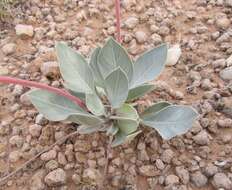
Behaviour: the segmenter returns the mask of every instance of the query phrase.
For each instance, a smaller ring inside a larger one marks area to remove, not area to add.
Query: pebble
[[[139,170],[140,174],[146,176],[150,177],[155,176],[157,176],[158,172],[157,171],[153,165],[144,165],[140,167]]]
[[[21,157],[21,152],[20,152],[17,150],[10,152],[9,157],[9,161],[13,163],[19,161],[19,160]]]
[[[27,36],[32,37],[34,33],[34,30],[32,25],[29,25],[17,24],[15,28],[16,32],[16,35],[21,36]]]
[[[9,55],[14,53],[16,49],[16,44],[14,43],[9,43],[7,44],[2,47],[2,51],[5,55]]]
[[[37,124],[35,124],[30,126],[29,127],[29,132],[32,136],[33,137],[39,137],[41,133],[42,128],[43,127]]]
[[[59,64],[57,62],[53,61],[48,61],[50,62],[45,62],[41,65],[40,69],[43,75],[49,77],[54,78],[58,76],[59,76]]]
[[[179,179],[178,176],[171,174],[172,175],[168,175],[165,180],[165,184],[166,186],[170,185],[174,185],[179,183]]]
[[[45,166],[45,168],[49,171],[51,171],[58,168],[59,165],[57,161],[55,160],[51,160],[47,162]]]
[[[54,150],[50,150],[50,151],[43,153],[40,157],[40,159],[44,161],[48,161],[56,158],[57,152]]]
[[[188,170],[186,170],[183,166],[179,166],[175,168],[175,170],[177,175],[180,179],[183,184],[188,184],[190,179],[190,176]]]
[[[218,170],[217,166],[216,166],[212,164],[208,164],[205,169],[205,172],[204,172],[207,177],[211,177],[218,172]]]
[[[232,66],[232,55],[231,55],[226,59],[226,63],[228,67]]]
[[[208,133],[204,130],[202,130],[202,131],[197,134],[197,135],[193,137],[194,142],[197,144],[202,145],[206,145],[210,143],[208,142],[210,142]]]
[[[136,27],[136,26],[139,22],[138,18],[132,16],[132,17],[127,18],[124,23],[125,25],[128,29],[132,29]]]
[[[217,16],[216,21],[216,26],[221,29],[227,29],[230,25],[230,21],[225,14],[221,14]]]
[[[14,146],[17,146],[18,148],[22,147],[22,146],[24,142],[24,141],[23,137],[22,137],[18,135],[14,135],[16,136],[12,136],[9,140],[9,143]]]
[[[138,43],[143,43],[147,41],[147,36],[145,32],[141,31],[137,31],[135,34],[135,37]]]
[[[160,170],[163,170],[165,167],[165,165],[161,159],[157,159],[155,163],[156,167]]]
[[[231,7],[232,7],[232,0],[225,0],[225,5]]]
[[[97,178],[98,180],[100,175],[99,171],[93,168],[88,168],[84,170],[83,173],[83,178],[90,179],[96,181],[97,181]]]
[[[212,182],[213,186],[218,189],[220,188],[224,188],[226,190],[231,190],[232,188],[232,183],[230,179],[223,173],[218,173],[214,175]]]
[[[166,163],[170,163],[173,157],[174,157],[174,153],[171,149],[167,149],[162,153],[161,158],[161,160]]]
[[[218,120],[217,124],[218,124],[219,127],[226,128],[231,128],[232,126],[232,119],[226,118],[227,119],[222,119]]]
[[[42,170],[42,169],[38,171],[31,177],[30,182],[30,190],[44,190],[46,188],[44,183],[43,180],[43,179],[45,175],[45,170]]]
[[[231,66],[229,67],[228,67],[220,71],[220,73],[219,73],[221,78],[224,80],[232,80],[232,66]]]
[[[59,168],[55,170],[54,170],[47,174],[44,180],[47,185],[50,186],[59,186],[65,184],[67,179],[66,174],[64,170],[60,168]]]
[[[200,188],[206,185],[208,181],[207,177],[204,175],[199,171],[196,172],[192,174],[191,175],[191,179],[192,183],[197,187]]]
[[[180,59],[181,53],[181,49],[179,44],[177,44],[168,49],[167,58],[166,65],[168,66],[172,66],[176,65],[179,59]]]

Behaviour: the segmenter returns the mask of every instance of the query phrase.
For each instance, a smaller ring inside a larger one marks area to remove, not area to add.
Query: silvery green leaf
[[[111,104],[113,108],[118,108],[125,102],[128,95],[128,80],[124,72],[119,68],[118,68],[115,70],[106,77],[105,82],[105,89],[108,99]]]
[[[143,85],[136,87],[130,90],[129,91],[128,98],[127,96],[127,101],[131,101],[140,97],[141,97],[147,93],[153,90],[154,89],[154,85],[150,84],[143,84]]]
[[[106,133],[108,134],[106,135],[115,135],[118,131],[119,130],[118,126],[117,126],[113,124],[108,128]]]
[[[101,128],[103,126],[99,125],[89,126],[87,125],[80,125],[82,126],[78,126],[77,131],[81,134],[89,134],[91,133],[98,132]]]
[[[137,131],[133,133],[126,136],[126,142],[130,142],[129,143],[138,135],[142,132],[142,130],[138,130],[140,131]]]
[[[102,49],[101,49],[99,54],[98,57],[98,65],[101,73],[104,78],[105,78],[114,70],[119,67],[125,72],[129,82],[131,81],[133,74],[133,64],[125,49],[112,38],[110,38],[106,43]]]
[[[136,131],[138,127],[139,123],[139,117],[137,113],[136,109],[132,108],[134,107],[128,104],[124,104],[118,109],[116,109],[116,115],[118,116],[117,123],[120,130],[121,131],[125,134],[127,135],[132,133]]]
[[[158,102],[160,103],[156,103],[149,107],[145,110],[144,111],[141,115],[141,118],[144,119],[148,119],[153,117],[156,113],[165,108],[166,108],[166,107],[171,105],[171,103],[165,102]]]
[[[100,118],[91,114],[87,113],[88,114],[74,114],[70,115],[67,119],[68,120],[75,123],[83,125],[87,125],[91,126],[96,125],[100,125],[104,123],[104,121]]]
[[[163,44],[145,53],[137,59],[134,65],[133,79],[132,81],[131,88],[134,88],[143,84],[150,81],[154,80],[161,72],[164,68],[166,60],[167,54],[167,45],[165,44]]]
[[[103,86],[104,86],[104,79],[101,74],[99,68],[98,64],[97,63],[98,56],[101,49],[100,47],[97,47],[93,52],[91,56],[90,63],[91,64],[89,64],[93,74],[95,81],[98,84],[96,85]]]
[[[64,97],[48,91],[42,90],[33,90],[27,93],[32,103],[38,110],[41,113],[48,119],[52,121],[59,121],[67,119],[70,115],[75,114],[89,114],[86,112],[76,104],[73,102]]]
[[[145,118],[142,121],[143,124],[153,128],[156,129],[163,139],[167,140],[178,135],[181,135],[185,133],[191,128],[194,121],[197,118],[198,114],[192,107],[186,106],[185,106],[172,105],[165,108],[160,110],[160,111],[153,115],[153,117]]]
[[[89,110],[95,115],[100,116],[105,114],[105,109],[103,104],[101,100],[96,93],[92,94],[86,94],[86,105]]]
[[[69,93],[76,97],[77,97],[83,101],[85,101],[85,94],[83,93],[73,91],[68,88],[68,85],[64,84],[65,87]]]
[[[74,91],[91,94],[92,92],[93,94],[94,85],[94,81],[91,70],[89,66],[83,57],[78,53],[74,50],[69,47],[64,43],[60,42],[56,44],[56,48],[58,59],[59,65],[60,63],[60,68],[61,74],[69,88]]]
[[[126,139],[126,134],[125,134],[119,130],[114,137],[114,139],[111,145],[113,147],[115,147],[120,145],[124,143]]]

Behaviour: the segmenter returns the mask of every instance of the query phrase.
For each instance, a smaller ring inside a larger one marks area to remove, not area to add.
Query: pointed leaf
[[[138,131],[133,133],[126,136],[126,142],[130,143],[134,138],[142,132],[142,130],[140,130]]]
[[[138,118],[139,120],[139,117],[136,110],[131,105],[127,104],[123,104],[123,106],[116,110],[116,115],[120,117],[119,118],[117,121],[119,129],[120,127],[120,131],[121,131],[127,135],[128,134],[130,134],[136,131],[138,127],[139,123]]]
[[[166,108],[166,107],[171,105],[171,103],[165,102],[158,102],[160,103],[156,103],[149,107],[145,110],[144,111],[141,115],[141,118],[144,119],[148,119],[153,117],[156,113],[165,108]]]
[[[98,65],[101,73],[104,78],[105,78],[114,70],[119,67],[125,72],[129,82],[130,81],[131,81],[133,74],[133,66],[132,62],[124,48],[119,44],[112,38],[110,38],[106,43],[102,49],[100,51],[98,58]]]
[[[121,133],[120,129],[114,137],[114,139],[111,145],[113,147],[119,146],[120,145],[124,143],[126,139],[126,135],[122,132]]]
[[[28,92],[28,95],[32,103],[38,110],[41,113],[48,119],[52,121],[59,121],[67,119],[70,115],[75,114],[89,114],[86,112],[76,104],[62,96],[60,96],[54,93],[43,90],[33,90]]]
[[[164,68],[165,62],[166,62],[167,52],[167,45],[165,44],[163,44],[147,52],[138,58],[134,65],[133,81],[132,82],[131,88],[134,88],[143,84],[150,81],[154,80],[161,72]]]
[[[83,57],[78,53],[74,50],[68,47],[65,43],[60,42],[56,44],[56,48],[58,59],[60,66],[60,68],[61,74],[65,81],[69,86],[71,90],[75,91],[80,92],[91,94],[93,89],[94,89],[94,82],[91,70],[90,70],[89,66]]]
[[[110,102],[113,108],[117,108],[119,107],[125,102],[128,95],[128,80],[124,72],[119,68],[118,68],[108,75],[105,81],[105,86],[108,99]]]
[[[74,114],[70,115],[67,119],[68,120],[75,123],[83,125],[93,126],[96,125],[100,125],[104,123],[104,121],[100,118],[91,114],[87,113],[88,114]]]
[[[99,67],[97,63],[99,53],[101,49],[100,47],[97,47],[93,52],[91,56],[90,63],[91,64],[89,64],[94,77],[94,79],[97,84],[97,85],[102,86],[104,86],[104,79],[101,74],[99,68]]]
[[[104,105],[103,105],[101,100],[96,93],[92,94],[86,94],[86,105],[89,110],[95,115],[100,116],[105,114],[105,112]]]
[[[91,126],[85,125],[80,125],[82,126],[78,126],[77,131],[81,134],[88,134],[96,132],[98,132],[101,128],[103,126],[99,125]]]
[[[157,130],[160,135],[161,135],[163,139],[167,140],[178,135],[184,134],[185,133],[191,128],[194,121],[198,115],[196,111],[192,108],[187,106],[185,106],[172,105],[165,108],[158,112],[152,117],[147,118],[143,119],[142,123]]]
[[[150,84],[145,84],[134,88],[130,90],[127,98],[127,101],[131,101],[140,97],[141,97],[147,93],[148,93],[154,89],[154,85]]]

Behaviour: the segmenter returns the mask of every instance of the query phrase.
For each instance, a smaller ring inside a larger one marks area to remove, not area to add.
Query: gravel
[[[66,173],[63,169],[59,168],[55,170],[54,170],[47,174],[44,180],[47,185],[50,186],[59,186],[65,184],[67,179]]]
[[[232,187],[232,183],[230,179],[223,173],[219,173],[215,174],[213,178],[212,183],[215,188],[223,188],[227,190],[230,190]]]
[[[196,172],[192,174],[191,175],[191,181],[195,186],[199,188],[203,187],[207,184],[208,180],[206,176],[204,175],[199,171]]]

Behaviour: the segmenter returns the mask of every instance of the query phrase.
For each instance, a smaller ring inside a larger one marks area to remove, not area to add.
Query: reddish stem
[[[49,86],[48,85],[36,82],[24,80],[10,77],[2,76],[0,76],[0,83],[11,84],[16,84],[21,85],[27,87],[33,87],[45,90],[56,93],[57,94],[65,97],[70,100],[74,102],[84,109],[86,109],[86,107],[84,103],[78,98],[72,95],[66,91],[64,90]]]
[[[121,42],[121,34],[120,19],[121,21],[120,12],[120,0],[115,0],[115,4],[116,16],[116,24],[117,36],[117,40],[120,44]]]

